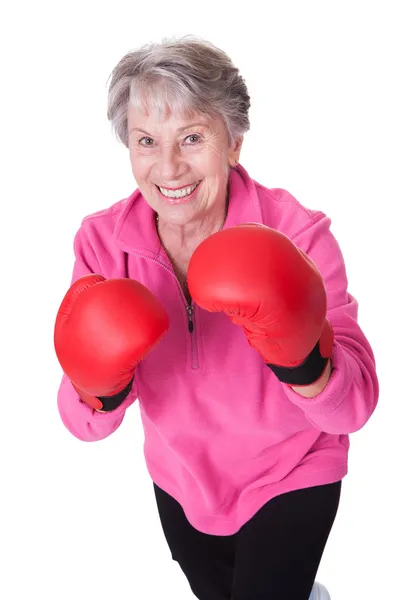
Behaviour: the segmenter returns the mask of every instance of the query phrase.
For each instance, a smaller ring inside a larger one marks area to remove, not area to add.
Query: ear
[[[229,166],[234,167],[239,161],[240,154],[243,142],[243,135],[232,142],[229,152]]]

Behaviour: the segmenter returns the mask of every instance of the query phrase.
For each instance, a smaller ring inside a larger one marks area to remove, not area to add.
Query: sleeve
[[[112,411],[103,413],[97,412],[80,399],[67,376],[63,374],[57,397],[58,410],[62,421],[66,428],[77,438],[82,441],[96,441],[101,440],[109,436],[118,429],[122,422],[127,409],[137,399],[137,390],[134,382],[131,391],[121,405]],[[83,222],[74,239],[74,249],[75,259],[71,284],[84,275],[91,273],[103,274],[100,265]]]
[[[312,424],[326,433],[337,434],[350,434],[362,428],[372,415],[378,402],[379,386],[374,355],[370,344],[358,323],[358,301],[347,291],[348,284],[346,270],[341,250],[337,241],[330,230],[331,221],[325,214],[318,212],[309,226],[305,227],[294,236],[292,241],[314,261],[324,279],[328,302],[327,317],[333,327],[334,341],[331,359],[332,371],[328,384],[320,394],[313,398],[305,398],[298,394],[288,386],[284,386],[285,392],[290,400],[304,411],[305,415]]]

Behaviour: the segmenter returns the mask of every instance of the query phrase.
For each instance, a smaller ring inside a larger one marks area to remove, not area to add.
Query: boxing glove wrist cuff
[[[102,402],[102,406],[101,410],[105,412],[109,412],[118,408],[127,397],[131,391],[133,383],[134,378],[132,378],[128,385],[122,390],[116,394],[111,396],[95,396]]]
[[[265,364],[272,370],[279,380],[283,383],[294,386],[304,386],[311,385],[320,379],[326,367],[330,357],[322,356],[320,349],[320,341],[318,341],[310,354],[301,364],[294,367],[284,367],[268,363]]]

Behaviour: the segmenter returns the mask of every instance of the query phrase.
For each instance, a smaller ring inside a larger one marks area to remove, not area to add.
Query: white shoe
[[[323,585],[319,583],[315,583],[312,590],[309,600],[331,600],[331,598],[327,590]]]

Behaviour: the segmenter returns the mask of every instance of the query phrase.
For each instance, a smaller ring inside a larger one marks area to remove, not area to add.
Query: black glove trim
[[[303,363],[295,367],[284,367],[272,364],[266,363],[268,367],[272,370],[279,380],[283,383],[294,386],[304,386],[313,384],[320,378],[324,371],[330,357],[323,357],[320,353],[319,340],[312,351]]]
[[[100,410],[107,412],[114,410],[119,407],[126,398],[131,391],[134,379],[134,376],[125,388],[116,394],[111,396],[105,396],[101,397],[95,396],[102,402],[103,406]]]

